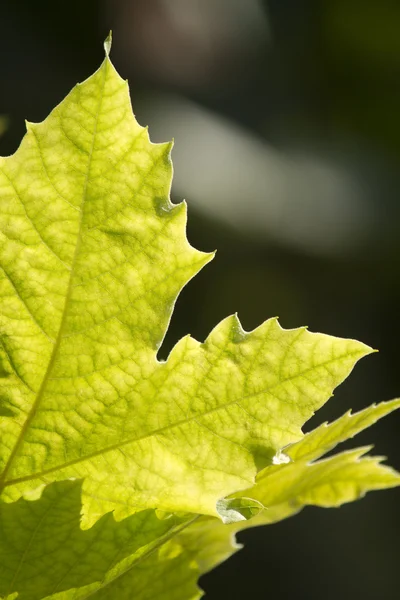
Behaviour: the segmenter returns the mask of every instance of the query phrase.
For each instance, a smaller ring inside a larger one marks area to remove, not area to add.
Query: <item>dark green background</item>
[[[24,131],[24,120],[41,121],[75,83],[91,74],[103,58],[102,42],[111,27],[114,34],[113,61],[120,73],[129,80],[138,121],[148,96],[167,91],[185,97],[239,125],[283,154],[292,146],[310,148],[338,162],[365,184],[363,201],[375,220],[358,244],[331,252],[315,251],[286,243],[277,230],[272,236],[237,230],[209,218],[201,209],[189,207],[188,236],[193,245],[202,250],[219,249],[216,259],[181,293],[163,350],[164,355],[179,337],[188,332],[201,341],[220,319],[237,310],[245,328],[249,330],[270,316],[279,315],[284,328],[307,324],[311,330],[357,338],[381,351],[361,362],[349,379],[307,427],[340,415],[349,407],[356,409],[400,395],[399,355],[400,321],[399,239],[400,85],[400,2],[393,0],[275,0],[263,3],[270,37],[247,51],[225,52],[222,60],[215,47],[208,58],[215,67],[215,73],[205,77],[201,54],[191,58],[193,40],[189,34],[182,40],[174,37],[174,28],[163,20],[162,0],[96,2],[92,0],[60,2],[45,0],[3,0],[0,4],[0,113],[8,116],[9,130],[0,140],[0,155],[14,152]],[[270,598],[396,600],[399,596],[399,490],[371,494],[361,501],[336,510],[306,509],[298,516],[274,526],[240,534],[245,549],[201,581],[209,599]],[[163,76],[126,42],[131,27],[133,36],[145,35],[150,21],[157,16],[158,43],[175,48],[177,60],[187,55],[187,68],[193,78]],[[390,456],[390,464],[400,469],[400,415],[395,414],[358,438],[359,445],[375,441],[375,452]],[[310,219],[310,232],[319,225]],[[127,4],[132,24],[126,19]]]

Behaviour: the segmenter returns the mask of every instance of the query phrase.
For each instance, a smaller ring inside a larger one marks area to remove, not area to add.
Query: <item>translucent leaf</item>
[[[254,487],[246,492],[267,507],[289,501],[301,505],[311,504],[319,506],[331,507],[355,500],[363,496],[367,491],[388,488],[400,485],[400,475],[390,468],[380,464],[382,457],[366,457],[362,456],[371,448],[367,447],[340,453],[330,458],[313,463],[302,461],[292,463],[281,470],[272,470],[258,481]]]
[[[381,418],[400,407],[400,399],[396,399],[388,402],[383,402],[377,405],[373,405],[363,410],[353,414],[349,411],[340,418],[330,424],[325,423],[308,434],[298,442],[285,449],[285,454],[289,456],[292,460],[297,461],[301,459],[314,460],[322,456],[342,442],[351,438],[358,433],[372,425]]]
[[[399,401],[374,406],[303,435],[301,426],[325,403],[361,357],[372,351],[362,343],[298,329],[284,330],[274,318],[245,333],[235,315],[216,326],[203,344],[187,335],[175,345],[166,362],[156,359],[180,289],[214,256],[192,249],[186,238],[186,205],[173,205],[169,198],[172,173],[169,144],[153,145],[132,114],[127,84],[119,77],[109,59],[111,37],[105,42],[106,58],[97,73],[77,86],[43,123],[30,125],[17,153],[0,161],[0,594],[8,600],[86,600],[197,600],[201,595],[196,579],[237,550],[234,534],[244,528],[272,523],[296,513],[305,505],[336,506],[362,496],[366,491],[400,485],[400,476],[360,448],[318,461],[325,453],[400,405]]]
[[[0,452],[2,500],[12,501],[44,483],[75,477],[83,479],[85,526],[113,508],[118,519],[144,508],[217,515],[216,501],[253,483],[258,470],[271,463],[282,447],[302,438],[301,426],[332,394],[333,389],[348,375],[357,360],[372,350],[359,342],[310,333],[305,329],[284,331],[274,318],[247,334],[234,315],[218,325],[202,345],[188,335],[175,346],[166,362],[157,361],[157,352],[164,336],[177,295],[188,280],[213,257],[192,249],[185,235],[186,204],[172,205],[169,199],[171,180],[170,144],[154,145],[132,115],[127,83],[119,77],[107,56],[99,70],[83,84],[79,84],[42,124],[28,124],[28,131],[15,155],[0,160],[0,265],[0,323],[3,372],[7,374],[0,383],[4,406],[14,415],[0,418],[2,442]]]

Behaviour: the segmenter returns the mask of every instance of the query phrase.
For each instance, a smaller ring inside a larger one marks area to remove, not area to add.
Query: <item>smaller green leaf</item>
[[[377,405],[373,405],[363,410],[353,414],[349,411],[332,423],[324,423],[319,427],[309,433],[301,440],[291,445],[285,449],[285,454],[295,461],[301,459],[314,460],[322,456],[342,442],[355,436],[356,434],[369,427],[383,417],[400,407],[400,399],[396,399],[388,402],[383,402]]]
[[[273,468],[252,488],[246,492],[262,503],[267,507],[289,502],[296,506],[312,505],[328,507],[338,506],[364,496],[366,492],[376,489],[388,488],[400,485],[400,475],[390,468],[380,464],[382,457],[368,457],[360,458],[371,448],[367,447],[341,453],[330,458],[313,463],[305,461],[294,462],[281,468]]]
[[[295,506],[310,504],[321,506],[336,506],[361,497],[369,490],[389,488],[400,485],[400,475],[390,468],[380,464],[382,459],[378,457],[361,457],[367,452],[364,448],[342,453],[328,459],[313,462],[340,443],[352,437],[357,433],[368,427],[387,414],[400,407],[400,400],[374,405],[353,415],[349,412],[331,424],[323,424],[305,436],[300,441],[288,446],[278,463],[262,470],[257,477],[257,484],[242,493],[257,500],[267,507],[274,506],[288,502]],[[290,463],[284,457],[289,457]],[[234,497],[241,497],[238,493]]]
[[[365,447],[341,453],[330,458],[310,465],[303,472],[302,480],[297,482],[292,489],[296,494],[295,501],[300,505],[311,505],[323,507],[337,507],[345,503],[353,501],[363,497],[369,491],[394,487],[400,485],[400,474],[388,467],[379,463],[385,458],[379,457],[363,456],[371,447]]]

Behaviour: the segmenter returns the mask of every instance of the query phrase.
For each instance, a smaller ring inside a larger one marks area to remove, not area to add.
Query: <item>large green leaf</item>
[[[192,249],[185,236],[186,205],[172,205],[169,198],[171,178],[170,144],[154,145],[133,117],[126,83],[119,77],[108,58],[109,40],[104,63],[92,77],[76,87],[42,124],[28,124],[28,131],[15,155],[0,160],[0,595],[8,600],[86,600],[195,600],[201,596],[196,579],[238,549],[233,535],[244,528],[272,523],[298,512],[304,505],[335,506],[362,496],[366,491],[400,485],[400,476],[360,448],[318,461],[325,453],[399,406],[399,401],[374,406],[303,435],[302,427],[370,348],[358,342],[308,332],[305,328],[285,330],[272,318],[250,333],[244,331],[235,315],[218,324],[202,345],[188,335],[176,344],[165,363],[156,359],[177,295],[190,278],[213,257]]]
[[[75,477],[83,479],[85,526],[113,508],[118,519],[144,508],[217,515],[217,502],[233,492],[251,486],[258,471],[276,460],[281,448],[302,438],[301,426],[332,394],[333,389],[348,375],[357,360],[372,350],[359,342],[310,333],[304,328],[286,331],[272,318],[251,333],[244,332],[235,316],[227,318],[213,330],[203,345],[188,336],[177,344],[165,363],[156,359],[177,295],[183,286],[213,256],[193,250],[185,235],[186,204],[172,205],[169,199],[171,180],[170,144],[154,145],[133,117],[127,87],[106,57],[100,69],[83,84],[79,84],[42,124],[28,124],[28,131],[15,155],[0,160],[0,323],[2,364],[0,433],[0,489],[3,501],[14,501],[31,490],[55,481]]]

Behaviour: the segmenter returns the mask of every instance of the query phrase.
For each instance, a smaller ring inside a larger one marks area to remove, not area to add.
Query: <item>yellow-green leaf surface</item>
[[[339,444],[351,438],[360,432],[369,427],[382,418],[396,409],[400,408],[400,399],[396,399],[388,402],[383,402],[377,405],[373,405],[356,413],[349,411],[340,418],[330,424],[326,423],[305,435],[299,442],[291,445],[285,449],[285,452],[295,463],[301,459],[310,461],[319,458],[334,448]]]
[[[301,506],[309,504],[327,507],[334,507],[361,497],[368,491],[393,487],[400,485],[400,475],[390,468],[381,464],[382,458],[363,456],[371,447],[366,447],[344,452],[316,463],[308,463],[304,461],[287,465],[283,470],[272,470],[261,478],[252,490],[252,496],[267,507],[289,501]]]
[[[31,124],[16,154],[0,160],[0,322],[2,365],[0,434],[0,487],[2,501],[14,501],[27,492],[54,481],[75,477],[83,479],[83,500],[86,526],[113,508],[118,519],[144,508],[217,515],[217,502],[233,492],[251,486],[258,471],[272,462],[281,448],[302,438],[301,426],[332,394],[333,389],[349,374],[356,361],[371,350],[359,342],[310,333],[305,328],[285,331],[274,318],[247,334],[235,316],[220,322],[203,344],[187,336],[176,345],[166,362],[156,360],[179,291],[213,256],[193,249],[185,238],[186,204],[172,205],[169,199],[172,171],[170,157],[171,144],[154,145],[133,117],[127,83],[119,77],[107,55],[98,72],[75,88],[42,124]]]

